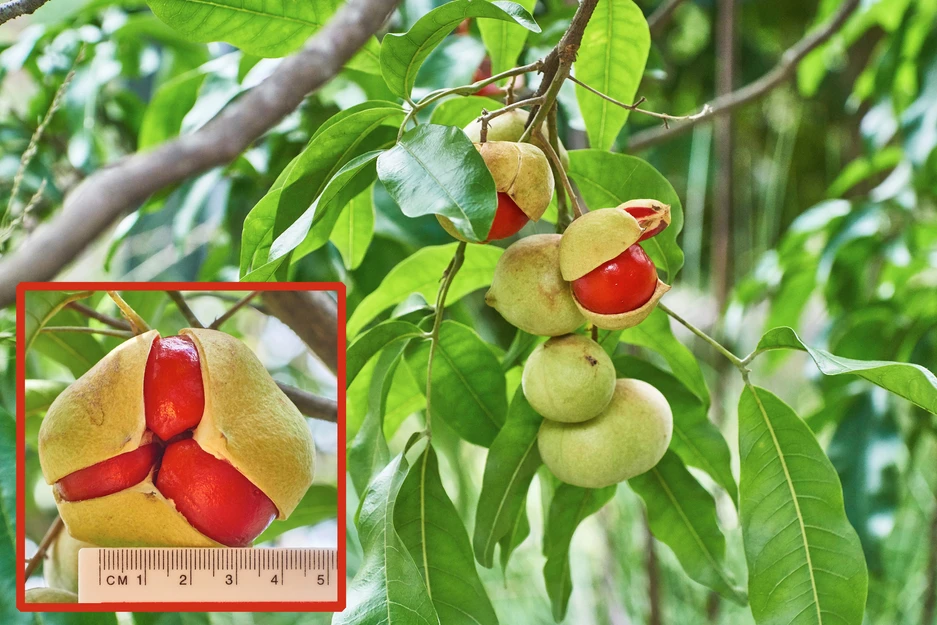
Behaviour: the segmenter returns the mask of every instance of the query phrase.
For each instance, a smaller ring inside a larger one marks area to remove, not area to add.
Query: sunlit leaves
[[[346,358],[346,382],[351,384],[368,361],[382,349],[397,341],[421,337],[425,334],[415,325],[405,321],[392,319],[377,325],[363,334],[348,347]]]
[[[388,395],[393,381],[395,371],[399,364],[405,344],[401,344],[380,353],[368,384],[367,411],[359,429],[348,449],[349,472],[356,490],[361,494],[375,475],[388,464],[390,453],[383,431],[383,425]]]
[[[841,486],[834,469],[810,430],[786,404],[766,390],[747,384],[739,401],[739,450],[741,458],[740,515],[749,574],[749,596],[753,615],[758,623],[791,623],[801,619],[811,623],[837,622],[847,625],[859,625],[862,621],[868,582],[866,566],[859,539],[846,517]]]
[[[69,303],[89,296],[91,292],[47,291],[29,291],[25,299],[24,334],[24,346],[27,351],[42,328],[48,323],[51,318]]]
[[[642,11],[632,0],[601,0],[585,30],[574,67],[575,77],[592,88],[628,105],[633,102],[642,77],[650,48],[650,33]],[[577,85],[576,94],[592,147],[602,150],[610,149],[628,117],[629,111]]]
[[[478,21],[478,26],[484,45],[490,56],[492,74],[498,74],[514,67],[527,39],[528,29],[511,21],[482,19]],[[532,15],[536,4],[536,0],[521,0],[517,3]]]
[[[354,270],[361,264],[370,245],[374,232],[374,224],[375,216],[372,187],[367,188],[352,199],[345,210],[339,212],[330,236],[330,240],[342,256],[346,269]]]
[[[504,104],[491,98],[480,96],[455,97],[444,101],[433,110],[430,120],[433,124],[454,126],[460,128],[464,127],[480,116],[482,109],[493,111],[503,108]]]

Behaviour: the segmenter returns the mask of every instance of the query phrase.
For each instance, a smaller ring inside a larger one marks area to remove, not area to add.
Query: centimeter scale
[[[142,602],[328,602],[337,601],[337,553],[335,549],[243,548],[84,548],[79,553],[79,603]]]

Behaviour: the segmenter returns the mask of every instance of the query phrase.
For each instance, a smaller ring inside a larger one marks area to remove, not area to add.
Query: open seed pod
[[[515,109],[493,118],[488,125],[487,141],[500,141],[517,142],[523,134],[529,114],[527,110]],[[472,142],[480,143],[481,123],[480,119],[475,119],[463,129],[465,133]],[[569,155],[563,143],[558,139],[558,155],[564,168],[569,169]],[[536,135],[531,137],[531,142],[545,152],[545,147]],[[541,133],[546,139],[550,136],[547,123],[545,121],[541,126]]]
[[[663,295],[672,288],[658,279],[653,295],[647,302],[638,308],[626,312],[615,314],[604,314],[594,312],[584,307],[573,294],[573,299],[581,314],[590,322],[599,328],[609,330],[620,330],[633,327],[644,321],[652,312]]]
[[[644,231],[638,241],[643,241],[656,235],[668,227],[671,222],[671,206],[655,199],[636,199],[620,204],[617,208],[635,217]]]
[[[558,260],[560,238],[559,234],[544,234],[524,237],[507,248],[498,261],[492,279],[492,284],[485,298],[487,304],[495,308],[509,323],[529,333],[545,336],[558,336],[570,333],[585,322],[574,301],[569,284],[560,276]]]
[[[315,457],[314,444],[303,417],[282,392],[252,352],[239,340],[215,330],[185,329],[180,337],[162,338],[153,330],[122,343],[64,391],[50,406],[39,433],[39,456],[44,478],[53,486],[58,509],[71,537],[106,547],[184,546],[192,547],[248,546],[274,517],[284,519],[293,511],[312,482]],[[186,412],[194,417],[168,433],[158,420],[161,414],[173,418]]]
[[[602,264],[616,257],[639,240],[644,231],[639,221],[626,212],[617,208],[605,208],[591,211],[572,221],[562,236],[559,252],[560,269],[564,280],[571,282],[585,275]]]

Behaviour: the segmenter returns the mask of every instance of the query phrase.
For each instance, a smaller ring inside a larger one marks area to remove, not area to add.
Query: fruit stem
[[[662,303],[658,303],[659,308],[671,317],[684,326],[694,334],[712,346],[742,372],[744,378],[747,374],[748,370],[746,366],[747,363],[738,357],[716,340],[681,317]]]
[[[181,292],[179,291],[166,291],[167,295],[171,298],[176,305],[179,311],[190,325],[192,328],[203,328],[205,327],[198,319],[186,302]]]
[[[541,142],[544,152],[552,164],[554,169],[559,175],[560,180],[564,189],[571,200],[574,214],[574,219],[582,216],[584,211],[580,202],[572,187],[571,183],[556,152],[543,135],[541,131],[538,129],[533,133]]]
[[[128,330],[119,330],[107,328],[95,328],[83,326],[48,326],[41,329],[42,333],[71,332],[95,334],[124,338],[133,338],[135,333]]]
[[[466,242],[459,242],[453,257],[443,274],[436,301],[434,322],[430,337],[430,348],[427,366],[426,395],[426,427],[427,437],[431,439],[431,385],[433,364],[439,340],[440,330],[444,312],[447,294],[454,278],[464,262],[464,255],[467,244]]]
[[[115,318],[100,312],[79,302],[72,301],[66,306],[75,310],[85,316],[98,321],[118,330],[130,330],[130,325],[124,320]]]
[[[213,323],[208,326],[209,329],[214,329],[216,330],[227,321],[239,310],[249,303],[259,292],[257,291],[252,291],[240,299],[230,308],[223,314],[216,319]]]
[[[665,127],[669,129],[669,121],[693,121],[711,114],[712,110],[711,105],[706,104],[700,112],[688,115],[678,116],[647,110],[639,107],[647,100],[643,96],[632,104],[626,104],[611,97],[579,80],[574,76],[570,75],[568,79],[588,91],[620,107],[630,111],[641,113],[662,120]]]
[[[27,564],[24,577],[27,581],[39,564],[44,558],[46,552],[52,543],[63,529],[64,525],[62,518],[57,515],[55,519],[40,542],[36,552]]]
[[[138,335],[151,330],[146,322],[116,291],[106,291],[113,301],[116,303],[122,314],[130,324],[134,335]]]

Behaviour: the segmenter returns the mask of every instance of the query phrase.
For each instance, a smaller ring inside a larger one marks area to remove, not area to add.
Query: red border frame
[[[291,282],[285,283],[209,282],[21,282],[16,288],[17,334],[16,346],[17,408],[16,478],[17,482],[17,536],[16,555],[18,564],[25,562],[25,367],[25,291],[117,290],[122,291],[160,291],[165,290],[196,291],[333,291],[337,293],[338,343],[337,401],[338,405],[337,485],[338,495],[338,599],[333,602],[203,602],[66,604],[25,602],[25,570],[23,566],[16,566],[16,606],[22,612],[316,612],[341,612],[346,604],[346,536],[344,519],[346,504],[346,444],[345,394],[346,354],[346,287],[342,282]]]

